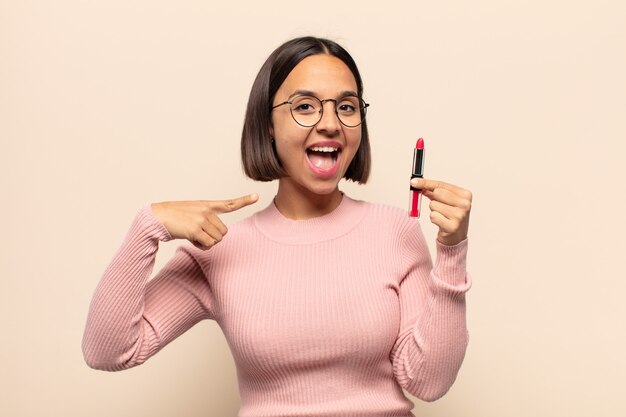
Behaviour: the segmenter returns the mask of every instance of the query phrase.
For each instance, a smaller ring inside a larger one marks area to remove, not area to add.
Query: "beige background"
[[[422,135],[427,143],[426,175],[473,190],[468,269],[476,281],[468,296],[469,349],[456,383],[445,397],[431,404],[415,399],[415,415],[435,417],[626,416],[624,389],[626,366],[624,243],[626,203],[623,172],[626,144],[626,3],[622,1],[562,1],[384,2],[384,7],[349,1],[227,3],[216,5],[210,1],[5,1],[0,1],[0,167],[2,238],[0,245],[1,416],[236,416],[239,400],[234,362],[218,324],[205,320],[143,365],[117,374],[91,370],[82,360],[81,339],[91,294],[140,207],[148,202],[189,199],[222,199],[259,191],[261,202],[223,218],[230,223],[268,205],[277,183],[261,184],[245,179],[239,160],[239,141],[246,100],[254,76],[269,53],[286,39],[307,34],[329,37],[343,44],[354,56],[364,76],[374,157],[372,181],[363,187],[347,183],[341,187],[351,196],[406,208],[412,145]],[[155,271],[163,265],[181,241],[162,243]],[[436,228],[425,215],[420,220],[433,250]]]

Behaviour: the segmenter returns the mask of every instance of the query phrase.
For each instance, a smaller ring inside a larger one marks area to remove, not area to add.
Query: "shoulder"
[[[411,218],[406,210],[392,205],[381,203],[362,201],[357,201],[364,206],[365,214],[364,221],[368,223],[377,225],[382,230],[386,230],[396,235],[400,238],[410,230],[420,229],[419,221],[415,218]]]
[[[407,210],[382,203],[360,202],[364,205],[366,213],[362,223],[369,236],[374,236],[376,248],[389,260],[395,259],[401,265],[409,266],[427,259],[430,254],[421,228],[419,219],[410,217]]]
[[[382,203],[365,201],[366,200],[356,200],[365,207],[369,214],[374,216],[375,215],[398,219],[400,218],[409,217],[406,211],[398,207]]]

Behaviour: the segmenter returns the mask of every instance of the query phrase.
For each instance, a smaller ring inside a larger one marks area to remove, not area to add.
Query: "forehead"
[[[356,81],[352,73],[346,64],[341,60],[335,56],[324,54],[316,54],[308,57],[304,59],[294,67],[279,89],[277,95],[285,94],[289,95],[298,90],[306,90],[311,91],[324,97],[331,97],[345,91],[357,91]]]

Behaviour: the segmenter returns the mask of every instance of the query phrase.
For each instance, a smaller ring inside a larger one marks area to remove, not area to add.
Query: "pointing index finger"
[[[235,211],[254,203],[258,200],[259,195],[255,193],[237,198],[234,199],[217,201],[215,203],[214,208],[217,212],[224,213]]]

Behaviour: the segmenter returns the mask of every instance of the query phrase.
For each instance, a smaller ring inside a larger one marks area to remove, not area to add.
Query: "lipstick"
[[[423,178],[424,158],[424,142],[423,138],[418,138],[414,151],[412,171],[411,179],[416,178]],[[422,191],[421,189],[410,186],[410,199],[409,216],[419,218],[420,214]]]

